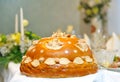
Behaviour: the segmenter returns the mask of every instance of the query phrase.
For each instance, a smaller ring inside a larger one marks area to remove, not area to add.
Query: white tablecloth
[[[2,74],[4,78],[4,82],[49,82],[47,81],[52,82],[63,82],[61,81],[65,82],[69,82],[67,81],[72,82],[120,82],[120,72],[109,71],[109,70],[104,69],[100,70],[95,74],[93,74],[81,77],[71,78],[64,78],[56,79],[44,78],[40,78],[28,77],[24,75],[21,75],[20,70],[19,72],[19,68],[20,64],[16,64],[12,62],[10,62],[7,70],[4,69],[3,73]]]
[[[10,81],[14,76],[16,73],[17,71],[18,73],[20,64],[16,64],[12,62],[10,62],[8,66],[8,69],[4,68],[6,69],[2,69],[1,75],[3,76],[4,80],[4,82],[10,82]]]
[[[40,78],[28,77],[20,74],[20,72],[17,72],[14,77],[9,81],[12,82],[75,82],[73,81],[78,82],[93,82],[94,78],[95,80],[96,74],[94,74],[82,77],[70,78]]]

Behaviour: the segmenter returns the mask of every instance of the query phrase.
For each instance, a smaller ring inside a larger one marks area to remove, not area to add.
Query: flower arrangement
[[[84,16],[83,19],[85,23],[90,23],[92,18],[97,17],[100,19],[104,19],[107,14],[107,10],[109,6],[111,0],[80,0],[80,3],[79,8],[82,14],[83,12]]]
[[[29,46],[31,46],[33,41],[36,40],[40,39],[40,36],[37,35],[31,31],[24,30],[25,34],[24,32],[24,52],[22,52],[21,47],[21,33],[18,33],[20,32],[4,35],[6,34],[0,34],[0,66],[5,67],[7,67],[9,62],[11,62],[11,61],[15,63],[20,63],[22,59],[22,57],[25,53]],[[28,25],[28,21],[26,19],[25,22],[23,21],[24,22],[24,26],[27,26]]]
[[[25,50],[24,49],[25,52],[23,53],[21,52],[20,45],[20,33],[14,33],[7,35],[1,34],[0,37],[0,55],[1,53],[0,58],[0,65],[6,67],[7,67],[8,63],[12,61],[12,62],[17,63],[21,62],[22,58],[22,57],[24,54],[28,48],[28,47],[32,45],[32,41],[35,40],[40,39],[40,36],[37,35],[30,31],[26,31],[25,34],[25,42],[24,40],[25,44],[24,48]]]

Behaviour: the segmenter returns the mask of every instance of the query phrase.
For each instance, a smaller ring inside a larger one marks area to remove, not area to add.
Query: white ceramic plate
[[[120,72],[120,68],[106,68],[111,71]]]
[[[101,65],[98,65],[99,69],[106,69],[110,71],[120,72],[120,68],[107,68]]]

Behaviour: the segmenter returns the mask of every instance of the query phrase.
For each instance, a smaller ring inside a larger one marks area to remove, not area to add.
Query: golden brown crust
[[[73,77],[77,77],[86,75],[91,74],[93,74],[97,72],[97,68],[98,69],[96,64],[94,63],[87,63],[83,65],[76,65],[78,64],[74,65],[76,64],[62,65],[53,65],[49,66],[44,64],[40,66],[39,66],[36,68],[34,68],[31,64],[27,64],[27,65],[22,63],[20,69],[22,72],[24,74],[28,76],[41,77],[47,78],[45,77],[50,78],[58,78]]]
[[[75,77],[82,76],[90,74],[96,73],[98,68],[96,63],[93,57],[93,55],[89,47],[88,47],[83,39],[79,39],[74,36],[74,37],[70,35],[67,35],[67,37],[60,36],[54,37],[56,36],[45,38],[44,38],[38,41],[33,45],[29,48],[23,59],[21,63],[20,69],[21,73],[29,76],[40,77],[58,78],[63,77]]]

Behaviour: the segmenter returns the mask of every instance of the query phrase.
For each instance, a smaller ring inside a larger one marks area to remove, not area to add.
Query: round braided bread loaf
[[[21,63],[20,68],[21,73],[26,75],[29,76],[39,77],[52,78],[70,77],[77,77],[86,75],[96,73],[98,69],[97,65],[94,58],[91,50],[84,39],[80,39],[78,38],[74,35],[67,34],[63,33],[56,32],[50,37],[43,38],[37,41],[34,41],[32,46],[28,49]]]

